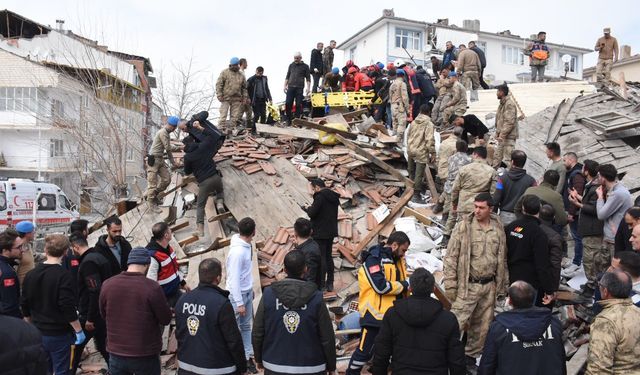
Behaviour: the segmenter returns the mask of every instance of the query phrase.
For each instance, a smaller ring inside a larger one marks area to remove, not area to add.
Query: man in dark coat
[[[469,49],[473,50],[478,56],[480,61],[481,67],[480,73],[479,76],[480,85],[481,85],[483,89],[488,89],[490,88],[488,84],[484,81],[483,76],[484,69],[486,68],[487,62],[485,54],[483,50],[478,47],[474,41],[472,41],[468,43],[469,47]]]
[[[113,275],[116,275],[127,269],[127,263],[129,254],[132,248],[130,244],[122,235],[122,222],[116,215],[103,220],[106,226],[107,234],[100,236],[94,248],[106,258],[110,263]]]
[[[320,249],[316,241],[311,238],[312,230],[312,224],[308,219],[302,218],[298,218],[294,224],[294,228],[296,245],[296,250],[300,250],[305,256],[306,271],[304,277],[305,281],[310,281],[314,283],[321,289],[321,256]]]
[[[526,281],[539,291],[536,300],[536,306],[549,306],[555,297],[555,293],[551,263],[549,257],[548,239],[540,227],[538,216],[540,210],[541,202],[537,196],[531,195],[525,195],[522,204],[524,216],[514,221],[505,227],[505,231],[507,242],[507,259],[510,282],[514,282],[519,280]]]
[[[313,77],[313,82],[312,93],[316,93],[320,80],[323,75],[324,68],[323,67],[323,59],[322,52],[324,46],[322,42],[318,42],[316,48],[311,51],[310,62],[309,66],[311,74]]]
[[[338,234],[338,225],[337,220],[340,195],[326,187],[324,181],[317,178],[311,180],[312,188],[314,192],[313,197],[313,203],[309,206],[304,208],[310,219],[312,224],[312,237],[319,244],[321,255],[321,277],[320,279],[321,287],[326,287],[327,291],[333,291],[334,273],[334,267],[332,253],[333,240]]]
[[[264,75],[264,68],[261,66],[257,66],[255,75],[251,77],[247,80],[247,87],[249,99],[250,99],[254,115],[254,123],[261,123],[263,124],[267,123],[266,102],[272,102],[272,98],[269,87],[267,76]]]
[[[544,203],[540,209],[539,217],[540,221],[540,227],[547,236],[548,240],[549,253],[549,257],[552,267],[554,289],[558,290],[560,280],[561,268],[562,270],[561,264],[564,252],[566,248],[566,242],[563,238],[553,227],[553,220],[555,216],[555,209],[550,205]]]
[[[444,309],[441,303],[430,296],[433,290],[435,282],[433,275],[424,268],[417,268],[410,278],[410,288],[412,295],[408,298],[396,300],[393,306],[386,313],[383,319],[381,328],[375,340],[372,375],[384,375],[388,373],[389,362],[392,357],[391,368],[393,373],[404,374],[466,374],[464,348],[460,340],[460,334],[457,320],[454,314]]]
[[[536,290],[530,285],[523,281],[516,281],[508,289],[509,303],[514,309],[499,314],[491,325],[485,344],[477,375],[510,374],[526,375],[549,374],[566,374],[566,365],[565,352],[562,338],[563,334],[562,325],[558,319],[552,316],[551,310],[533,306]]]
[[[4,375],[36,375],[47,374],[48,368],[48,356],[42,344],[42,335],[36,327],[19,318],[0,314],[0,344],[0,372]]]

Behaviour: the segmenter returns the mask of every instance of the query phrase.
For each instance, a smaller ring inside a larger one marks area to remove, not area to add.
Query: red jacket
[[[354,78],[355,80],[355,91],[358,91],[365,87],[373,88],[373,82],[370,77],[368,77],[365,73],[359,72],[357,73],[356,73]]]
[[[344,79],[342,83],[342,91],[345,92],[350,92],[355,91],[355,84],[356,86],[355,76],[352,74],[348,74],[344,76]]]

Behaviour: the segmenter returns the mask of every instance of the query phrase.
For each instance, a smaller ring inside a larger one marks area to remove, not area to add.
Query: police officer
[[[20,259],[22,255],[22,239],[16,231],[12,229],[8,229],[0,234],[0,315],[12,316],[18,318],[22,318],[20,307],[20,283],[14,268],[17,259]]]
[[[176,334],[178,342],[178,374],[182,375],[199,374],[246,374],[247,366],[242,339],[236,322],[233,308],[228,298],[229,293],[218,286],[221,280],[222,264],[216,259],[210,258],[202,261],[198,266],[199,282],[198,287],[181,297],[175,306]]]
[[[314,283],[303,279],[306,270],[305,255],[299,250],[293,250],[285,256],[284,265],[288,278],[274,283],[265,289],[256,314],[252,336],[256,364],[259,370],[264,368],[265,374],[333,374],[336,368],[335,335],[327,307],[324,303],[322,294]]]
[[[404,232],[396,231],[389,236],[386,246],[378,244],[362,254],[363,264],[358,273],[360,322],[362,328],[360,342],[352,356],[346,374],[349,375],[360,374],[363,366],[373,356],[373,345],[382,323],[385,312],[391,307],[396,299],[404,297],[408,295],[409,282],[406,273],[406,266],[404,255],[410,244],[409,238]]]

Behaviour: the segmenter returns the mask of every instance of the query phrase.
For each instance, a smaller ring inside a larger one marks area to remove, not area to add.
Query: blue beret
[[[24,233],[29,233],[33,232],[35,228],[34,224],[30,221],[22,221],[17,224],[15,228],[17,232]]]
[[[239,58],[235,57],[232,57],[229,64],[232,65],[238,65],[239,63]]]
[[[174,127],[177,126],[180,120],[180,118],[176,116],[171,116],[167,119],[167,123],[172,126]]]

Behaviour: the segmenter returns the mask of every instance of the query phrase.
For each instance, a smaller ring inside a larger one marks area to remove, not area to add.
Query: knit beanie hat
[[[135,264],[144,265],[150,264],[150,256],[149,252],[146,248],[142,247],[136,247],[131,250],[128,258],[127,265]]]

